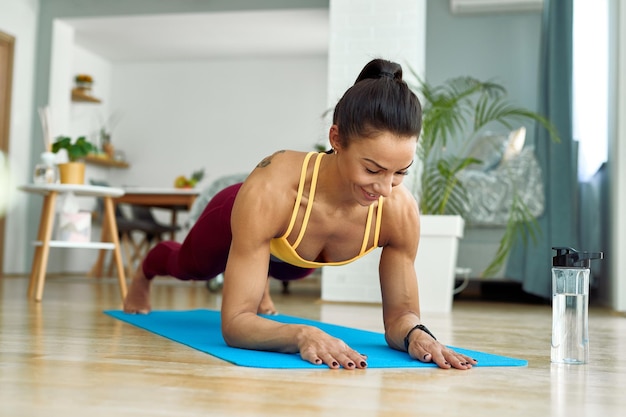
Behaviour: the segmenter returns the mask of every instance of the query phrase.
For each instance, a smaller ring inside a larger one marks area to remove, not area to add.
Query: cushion
[[[489,133],[475,140],[466,157],[471,157],[479,160],[482,162],[470,165],[467,169],[482,171],[490,171],[498,166],[502,159],[507,141],[507,136],[501,134]]]
[[[502,162],[506,162],[514,158],[519,156],[523,148],[525,143],[526,133],[526,127],[520,127],[519,129],[512,131],[509,135],[502,157]]]

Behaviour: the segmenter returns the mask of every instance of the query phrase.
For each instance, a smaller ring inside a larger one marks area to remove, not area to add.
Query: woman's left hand
[[[408,352],[411,357],[422,362],[433,362],[441,368],[447,369],[450,368],[463,369],[461,370],[471,369],[473,365],[477,364],[476,360],[472,358],[454,351],[445,346],[424,332],[419,332],[410,338]]]

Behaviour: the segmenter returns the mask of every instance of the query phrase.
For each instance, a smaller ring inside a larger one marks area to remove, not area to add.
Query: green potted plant
[[[459,174],[473,165],[483,161],[463,152],[467,145],[494,127],[504,127],[510,131],[524,122],[538,123],[546,129],[553,140],[559,141],[558,134],[554,126],[545,118],[539,114],[513,104],[506,98],[507,92],[502,85],[492,82],[484,82],[471,77],[457,77],[435,86],[421,80],[413,89],[420,97],[423,108],[423,128],[418,145],[418,158],[422,163],[422,169],[417,182],[416,194],[422,215],[456,215],[464,217],[468,201],[468,192]],[[530,235],[534,240],[540,231],[538,224],[525,204],[514,191],[507,222],[496,255],[481,275],[489,276],[500,269],[506,261],[513,244],[520,235],[525,240]]]
[[[57,153],[63,149],[66,151],[69,162],[58,164],[60,179],[61,183],[70,184],[84,184],[85,163],[81,159],[98,149],[83,136],[79,137],[73,142],[70,137],[59,136],[56,141],[52,145],[52,152]]]

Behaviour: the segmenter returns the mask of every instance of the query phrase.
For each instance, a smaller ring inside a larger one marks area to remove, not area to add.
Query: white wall
[[[94,143],[99,144],[99,130],[109,114],[111,89],[112,67],[110,62],[78,46],[72,45],[67,49],[70,53],[69,62],[69,72],[62,74],[63,82],[51,83],[51,98],[64,99],[69,105],[63,127],[59,127],[58,134],[75,138],[85,136]],[[62,272],[83,273],[90,270],[98,255],[98,251],[79,249],[70,249],[68,250],[58,250],[51,254],[49,265],[49,270],[53,271],[57,270]],[[73,102],[69,100],[71,90],[74,86],[74,78],[76,74],[91,74],[95,76],[92,94],[103,101],[101,103],[79,102]],[[110,170],[99,166],[87,165],[85,174],[87,179],[94,179],[107,180]],[[95,200],[91,198],[79,198],[78,202],[81,210],[93,211],[95,207]],[[92,240],[97,240],[101,233],[99,222],[92,222]],[[53,93],[54,84],[64,85],[62,90]],[[52,263],[56,258],[59,263]]]
[[[423,77],[425,66],[425,54],[426,4],[425,0],[399,0],[384,3],[376,0],[360,0],[358,9],[354,8],[354,3],[337,0],[330,0],[330,27],[328,100],[334,104],[352,84],[365,64],[374,58],[383,58],[402,64],[404,77],[410,77],[409,67]],[[339,301],[360,301],[367,302],[378,299],[380,292],[377,265],[380,258],[380,251],[376,251],[360,262],[356,262],[343,266],[322,268],[322,298],[326,300]]]
[[[74,29],[63,21],[55,20],[54,25],[52,43],[52,56],[50,66],[49,100],[48,104],[51,116],[51,132],[52,140],[60,135],[69,136],[74,139],[84,135],[97,144],[98,130],[102,123],[103,115],[108,113],[110,94],[111,64],[102,58],[82,48],[75,45]],[[83,273],[90,270],[97,256],[97,251],[74,249],[58,250],[52,249],[50,253],[48,268],[49,273],[67,272],[74,273]],[[74,86],[74,76],[79,73],[92,74],[95,78],[94,94],[103,100],[101,104],[77,102],[71,101],[71,90]],[[107,179],[108,170],[97,166],[87,166],[86,174],[87,178]],[[91,211],[95,208],[95,199],[85,197],[77,199],[81,210]],[[97,223],[92,226],[92,236],[95,240],[101,234]],[[65,155],[59,153],[56,160],[61,161],[65,160]],[[60,210],[64,203],[60,201],[56,208]]]
[[[328,99],[330,104],[334,104],[353,83],[363,66],[373,58],[382,58],[397,62],[403,66],[405,79],[411,80],[410,67],[423,77],[425,66],[426,42],[426,0],[398,0],[387,2],[372,0],[364,0],[357,2],[350,2],[339,0],[330,0],[330,26],[329,63],[328,68],[329,76]]]
[[[205,169],[205,179],[197,186],[202,188],[221,175],[250,171],[265,156],[279,149],[310,150],[326,133],[321,116],[326,109],[326,57],[242,58],[172,62],[112,63],[75,45],[64,45],[71,52],[71,65],[66,68],[65,79],[58,82],[65,88],[51,87],[51,100],[56,102],[56,112],[61,124],[68,127],[58,132],[73,136],[86,135],[96,143],[100,126],[111,118],[118,121],[112,125],[112,142],[116,149],[123,151],[130,165],[130,169],[106,169],[88,165],[86,179],[106,180],[113,185],[170,187],[178,175],[190,175],[194,170]],[[66,250],[51,254],[50,271],[83,272],[88,270],[98,256],[96,251]],[[102,103],[70,103],[68,99],[73,77],[78,73],[88,73],[94,78],[93,95],[101,99]],[[168,212],[155,210],[156,217],[165,222],[170,220]],[[80,199],[81,208],[93,208],[93,199]],[[100,230],[94,223],[91,235],[99,236]],[[178,217],[181,224],[187,219],[184,214]],[[184,231],[179,234],[178,239],[184,238]]]
[[[303,57],[294,56],[278,58],[242,58],[197,61],[114,64],[113,68],[112,111],[120,113],[121,119],[112,134],[112,142],[116,148],[124,151],[131,169],[111,171],[110,180],[115,185],[140,185],[162,187],[171,186],[178,175],[190,175],[194,170],[205,169],[205,179],[199,186],[205,186],[221,175],[251,171],[263,157],[281,149],[311,150],[320,137],[326,137],[328,127],[323,127],[321,116],[326,109],[327,56]]]
[[[74,137],[85,136],[94,143],[100,144],[99,130],[107,121],[111,113],[111,97],[113,66],[109,61],[79,46],[74,46],[72,57],[72,71],[66,77],[72,87],[75,74],[94,74],[95,78],[91,93],[95,97],[101,100],[101,103],[79,102],[72,102],[70,109],[70,123],[68,129],[64,134]],[[60,93],[66,94],[67,90]]]
[[[31,178],[30,165],[31,142],[33,113],[33,99],[37,21],[39,10],[39,0],[0,0],[0,30],[16,38],[15,44],[13,70],[13,82],[9,139],[9,159],[12,183],[20,184],[29,182]],[[27,244],[28,236],[23,232],[27,214],[24,208],[27,203],[27,197],[24,193],[14,192],[13,208],[6,214],[5,232],[4,272],[9,274],[14,273],[24,273],[23,267],[26,263],[26,254],[23,249]]]

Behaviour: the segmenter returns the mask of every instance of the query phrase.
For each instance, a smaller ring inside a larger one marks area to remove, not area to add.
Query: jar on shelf
[[[37,184],[49,184],[56,183],[59,177],[56,166],[55,161],[56,157],[54,153],[50,152],[43,152],[41,155],[41,162],[35,166],[33,182]]]
[[[77,88],[86,92],[90,91],[92,87],[93,83],[93,79],[90,75],[86,74],[79,74],[75,76],[75,84]]]

